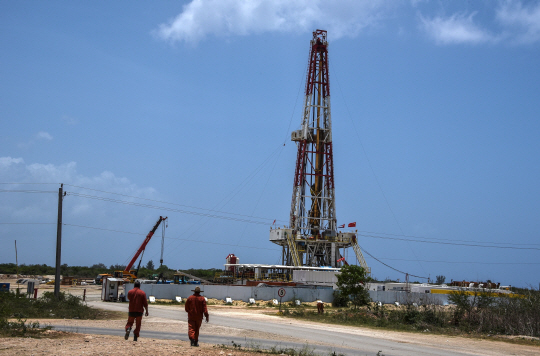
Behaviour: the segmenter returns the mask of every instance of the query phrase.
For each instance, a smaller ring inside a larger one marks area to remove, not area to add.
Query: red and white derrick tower
[[[342,253],[345,248],[353,247],[360,263],[367,269],[364,259],[356,242],[356,234],[352,232],[338,232],[335,205],[334,171],[333,164],[328,51],[327,31],[317,29],[313,34],[309,58],[301,126],[300,130],[292,131],[291,140],[296,142],[298,147],[291,207],[289,227],[270,230],[270,240],[282,247],[282,264],[292,266],[322,266],[341,267]]]

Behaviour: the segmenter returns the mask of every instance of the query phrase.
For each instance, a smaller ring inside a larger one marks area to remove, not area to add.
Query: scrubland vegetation
[[[39,323],[26,323],[27,319],[31,318],[90,319],[102,319],[114,317],[113,313],[100,310],[89,307],[78,297],[61,292],[57,299],[52,292],[45,292],[42,297],[36,299],[28,298],[26,294],[17,292],[0,292],[0,336],[35,336],[45,329],[41,328]]]
[[[449,334],[472,334],[489,336],[498,335],[516,335],[540,338],[540,291],[532,289],[520,290],[520,294],[495,296],[485,291],[479,291],[473,295],[469,295],[464,291],[456,291],[449,296],[452,305],[445,306],[428,304],[417,306],[410,304],[395,306],[380,305],[373,303],[359,307],[353,305],[341,296],[334,300],[334,307],[326,310],[324,314],[318,314],[316,310],[289,305],[285,308],[284,315],[304,319],[345,325],[364,326],[409,331],[431,332]]]

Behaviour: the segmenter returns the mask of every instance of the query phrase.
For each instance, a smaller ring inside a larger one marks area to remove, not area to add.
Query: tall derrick
[[[270,230],[270,241],[282,246],[282,264],[294,266],[325,266],[340,267],[343,259],[340,250],[356,245],[356,234],[351,232],[338,232],[335,208],[335,198],[330,99],[330,89],[327,32],[323,30],[313,32],[308,66],[301,129],[291,133],[291,140],[296,142],[298,149],[295,170],[289,227]]]
[[[336,266],[334,261],[338,259],[331,255],[331,247],[326,243],[309,243],[309,240],[319,241],[336,235],[334,180],[332,160],[332,144],[330,102],[330,91],[326,31],[317,30],[313,33],[307,74],[304,104],[301,129],[292,133],[292,140],[298,142],[298,150],[291,206],[290,221],[290,227],[297,239],[300,237],[306,240],[305,249],[303,245],[299,246],[298,252],[306,255],[304,264],[313,266],[328,265]]]

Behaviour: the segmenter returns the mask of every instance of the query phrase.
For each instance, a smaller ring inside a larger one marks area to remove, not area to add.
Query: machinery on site
[[[323,30],[316,30],[311,41],[301,125],[300,129],[292,132],[291,138],[297,145],[297,154],[289,226],[284,228],[270,229],[270,241],[282,246],[282,264],[288,266],[341,267],[344,262],[343,253],[346,248],[352,247],[361,266],[370,272],[357,242],[355,232],[338,232],[335,205],[334,170],[332,144],[333,140],[331,122],[329,70],[327,32]]]
[[[168,219],[167,218],[160,216],[156,223],[152,229],[147,235],[145,239],[129,263],[125,268],[124,271],[114,271],[114,278],[126,278],[132,281],[136,279],[141,264],[142,258],[141,254],[143,254],[146,247],[148,243],[161,223]],[[141,256],[137,269],[133,270],[132,268],[139,256]],[[162,260],[163,252],[163,241],[162,243],[161,262],[162,264],[163,258]]]
[[[102,281],[108,277],[112,277],[112,275],[108,273],[103,273],[105,274],[98,274],[98,276],[94,279],[94,283],[98,285],[100,285],[104,282]]]

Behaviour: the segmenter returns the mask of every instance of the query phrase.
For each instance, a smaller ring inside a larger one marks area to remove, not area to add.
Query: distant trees
[[[163,277],[167,279],[172,279],[174,275],[175,271],[175,270],[170,269],[170,268],[163,264],[163,265],[156,269],[156,273],[163,274]]]
[[[110,270],[115,271],[124,271],[124,270],[126,266],[118,264],[114,265],[111,265],[109,268]]]
[[[445,281],[446,277],[443,275],[437,275],[436,278],[436,284],[443,284]]]
[[[146,269],[151,270],[153,271],[155,268],[154,264],[152,260],[151,261],[150,259],[146,265]]]
[[[341,268],[341,273],[337,277],[337,285],[342,296],[349,298],[354,306],[356,307],[369,304],[371,300],[368,293],[367,284],[371,279],[367,275],[365,269],[359,266],[353,265],[349,265]]]
[[[70,266],[64,263],[61,267],[61,274],[64,276],[69,276],[77,278],[95,278],[98,274],[109,273],[116,271],[124,271],[125,265],[113,264],[108,267],[102,263],[98,263],[90,266]],[[31,276],[34,275],[55,275],[55,267],[44,264],[29,265],[21,264],[19,267],[19,274]],[[164,265],[158,268],[154,264],[153,269],[144,268],[146,266],[141,266],[138,277],[143,278],[152,278],[153,275],[163,273],[164,278],[172,279],[176,270]],[[184,271],[188,273],[200,278],[212,280],[217,272],[222,270],[215,268],[209,269],[189,269]],[[0,263],[0,274],[6,274],[15,275],[17,270],[15,263]],[[146,267],[152,267],[147,262]]]

